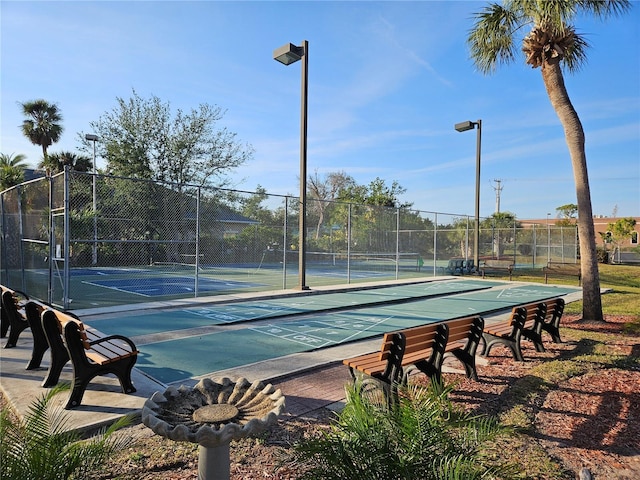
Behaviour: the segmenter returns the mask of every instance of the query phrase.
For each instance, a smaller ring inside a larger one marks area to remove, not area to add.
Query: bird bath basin
[[[239,378],[235,383],[226,377],[216,382],[210,379],[204,379],[192,388],[182,386],[178,388],[170,387],[163,393],[157,392],[145,402],[142,412],[142,422],[157,434],[175,441],[185,441],[199,444],[198,476],[200,480],[228,480],[230,476],[229,448],[231,440],[238,440],[260,432],[276,421],[277,417],[284,409],[285,398],[279,390],[275,390],[270,384],[266,386],[260,382],[251,383],[244,378]]]

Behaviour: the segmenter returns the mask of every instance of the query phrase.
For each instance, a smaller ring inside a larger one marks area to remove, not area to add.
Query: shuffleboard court
[[[411,302],[389,306],[385,304],[343,311],[308,314],[300,318],[281,318],[267,324],[192,336],[139,345],[141,353],[136,367],[164,383],[171,383],[217,371],[300,352],[308,351],[381,335],[386,332],[459,317],[508,309],[517,305],[564,295],[578,291],[578,288],[565,287],[531,286],[495,288],[490,290],[459,294],[443,297],[418,299]]]
[[[451,280],[447,281],[431,281],[421,283],[345,292],[331,293],[236,303],[218,304],[207,307],[193,307],[169,311],[160,311],[144,314],[135,313],[121,314],[92,321],[92,325],[104,333],[125,335],[130,337],[191,328],[296,315],[343,308],[354,308],[381,303],[402,302],[448,294],[475,291],[503,285],[505,283],[477,280]]]
[[[431,299],[426,308],[430,319],[439,320],[478,314],[486,314],[510,308],[516,305],[529,303],[562,296],[580,290],[572,287],[562,287],[543,285],[529,285],[494,289],[485,291]],[[420,316],[425,308],[425,303],[418,301],[399,306],[384,306],[378,309],[390,314]]]

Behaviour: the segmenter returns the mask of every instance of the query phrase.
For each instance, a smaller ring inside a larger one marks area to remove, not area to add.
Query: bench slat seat
[[[47,309],[42,314],[42,324],[51,352],[51,361],[49,371],[42,385],[48,387],[57,384],[62,368],[70,359],[73,370],[73,376],[70,395],[65,408],[69,409],[80,405],[85,391],[91,380],[97,376],[109,374],[113,374],[118,378],[123,393],[131,393],[136,391],[131,380],[131,372],[137,360],[138,351],[134,343],[126,337],[120,335],[102,336],[93,329],[89,329],[75,316],[52,309]]]

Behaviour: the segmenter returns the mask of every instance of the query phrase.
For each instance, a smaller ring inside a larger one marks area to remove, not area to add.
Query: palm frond
[[[398,399],[390,405],[356,386],[347,389],[347,404],[329,430],[313,438],[297,443],[290,458],[282,460],[281,464],[294,465],[306,473],[301,478],[326,479],[348,478],[367,479],[393,478],[400,479],[445,480],[449,478],[491,478],[480,476],[492,470],[495,466],[483,464],[480,453],[481,442],[502,430],[494,420],[483,417],[475,417],[454,406],[448,397],[454,386],[435,383],[428,388],[418,385],[400,386]]]
[[[131,417],[124,417],[88,440],[82,440],[78,432],[71,429],[68,424],[69,416],[60,406],[52,406],[51,401],[55,395],[69,388],[67,384],[60,384],[33,401],[23,419],[18,419],[10,413],[9,407],[3,409],[0,419],[0,451],[2,460],[0,464],[0,478],[28,480],[51,480],[77,478],[86,478],[88,473],[96,470],[117,451],[129,445],[131,439],[118,435],[113,435],[115,431],[131,422]]]
[[[474,25],[468,34],[467,43],[470,49],[470,56],[474,63],[482,73],[491,73],[495,71],[498,65],[510,63],[516,59],[517,47],[515,40],[515,35],[522,25],[522,20],[516,11],[505,8],[501,5],[493,3],[486,7],[480,12],[475,15]]]

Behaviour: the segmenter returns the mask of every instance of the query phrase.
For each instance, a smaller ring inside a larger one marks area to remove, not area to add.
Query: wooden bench
[[[547,284],[549,276],[570,277],[577,277],[579,286],[581,283],[581,267],[579,263],[548,262],[548,263],[543,269],[544,274],[545,278],[545,284]]]
[[[15,348],[20,335],[25,329],[29,328],[29,324],[24,309],[26,304],[30,298],[24,293],[17,290],[13,290],[0,284],[1,295],[0,300],[0,335],[3,339],[8,335],[8,339],[3,348]]]
[[[379,351],[343,360],[343,364],[349,367],[352,378],[356,380],[356,370],[381,382],[387,393],[395,393],[396,385],[407,381],[408,367],[414,367],[431,378],[440,381],[442,366],[445,354],[451,354],[463,363],[467,377],[478,380],[475,362],[475,354],[482,335],[484,321],[480,315],[447,321],[429,324],[385,334]]]
[[[545,302],[546,306],[546,314],[541,326],[542,331],[545,331],[550,334],[554,343],[562,343],[559,330],[561,318],[563,314],[565,303],[564,299],[560,298],[554,298],[556,299],[549,300]]]
[[[354,381],[358,380],[356,371],[360,372],[380,382],[386,395],[389,400],[395,396],[397,385],[403,378],[402,362],[405,346],[405,339],[402,333],[398,332],[384,333],[382,344],[379,351],[343,360],[343,364],[348,366],[351,375]],[[366,377],[361,386],[362,387],[368,383]],[[446,343],[446,330],[444,333]],[[393,390],[394,395],[390,395]]]
[[[501,274],[508,273],[510,282],[512,280],[512,276],[514,267],[514,262],[511,260],[485,259],[487,260],[480,262],[479,268],[481,272],[482,278],[485,278],[486,273],[499,273]]]
[[[541,331],[543,320],[546,314],[546,307],[545,303],[535,303],[526,305],[514,307],[509,318],[505,321],[495,323],[486,325],[482,335],[484,344],[481,354],[484,356],[488,356],[492,347],[497,344],[502,344],[508,347],[511,351],[514,359],[518,361],[524,361],[521,346],[521,340],[523,336],[533,342],[537,351],[544,351],[544,347],[541,340]]]
[[[42,314],[41,320],[43,329],[51,351],[51,361],[49,371],[42,385],[46,387],[50,387],[58,383],[59,377],[63,367],[70,359],[73,367],[73,376],[70,396],[65,408],[69,409],[80,405],[86,388],[92,379],[100,375],[114,374],[118,378],[123,393],[131,393],[136,391],[131,380],[131,372],[137,360],[138,351],[134,343],[126,337],[120,335],[102,336],[94,330],[87,328],[76,316],[53,309],[47,309]]]
[[[423,327],[415,327],[400,331],[408,338],[418,338],[411,346],[408,339],[405,348],[402,364],[405,369],[404,373],[406,378],[408,371],[406,367],[414,366],[423,373],[440,381],[443,360],[445,355],[449,354],[456,357],[464,366],[467,377],[478,380],[475,362],[475,356],[477,348],[481,339],[484,326],[484,319],[479,316],[472,316],[442,322],[448,329],[447,341],[442,356],[427,364],[423,360],[425,355],[424,346],[420,341],[419,336]]]

